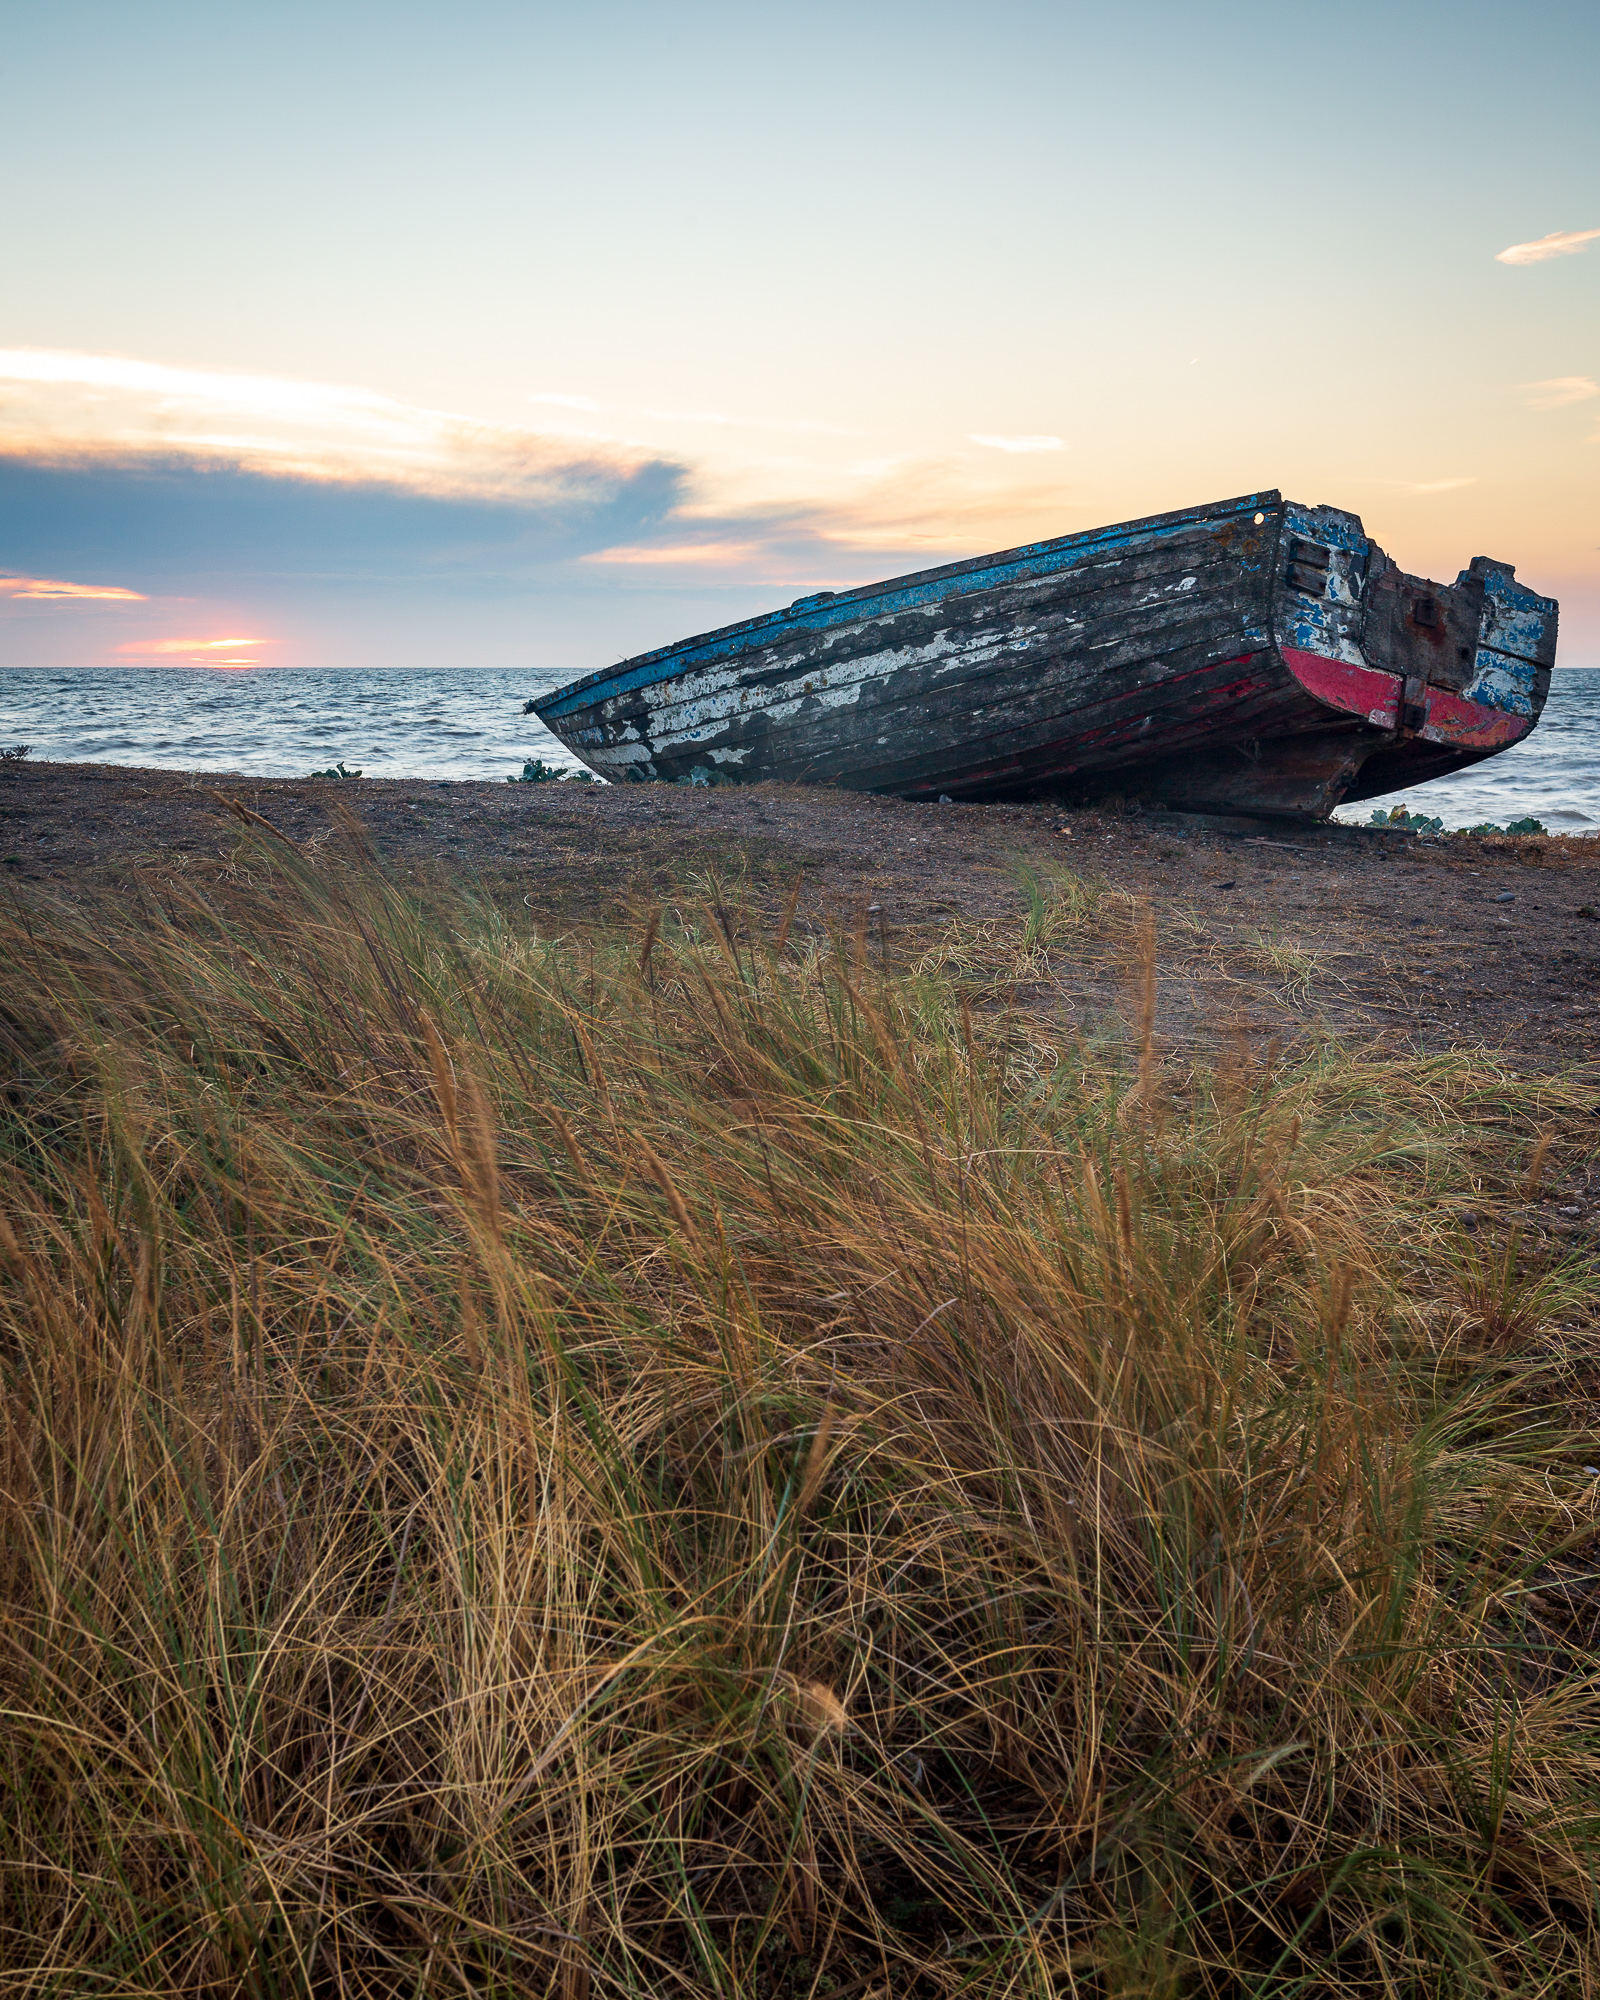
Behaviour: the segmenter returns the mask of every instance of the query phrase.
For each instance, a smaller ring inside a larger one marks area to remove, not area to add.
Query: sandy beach
[[[252,841],[274,837],[239,815],[254,815],[311,852],[365,839],[378,865],[416,884],[465,879],[544,930],[571,930],[686,895],[776,914],[798,881],[801,925],[869,923],[875,950],[898,962],[961,967],[1013,1006],[1086,1022],[1125,1001],[1130,942],[1143,905],[1153,912],[1160,970],[1160,1028],[1175,1041],[1240,1031],[1381,1036],[1432,1049],[1456,1045],[1504,1048],[1532,1067],[1590,1062],[1600,1033],[1600,843],[1569,837],[1423,839],[1382,831],[1025,806],[933,806],[786,786],[716,789],[409,781],[263,781],[224,774],[29,762],[0,774],[0,864],[9,883],[68,895],[139,879],[204,881],[252,865]],[[1087,885],[1073,934],[1015,940],[1030,877],[1067,871]]]

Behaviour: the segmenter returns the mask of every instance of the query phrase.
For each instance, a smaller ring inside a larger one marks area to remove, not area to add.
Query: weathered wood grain
[[[917,797],[1014,798],[1116,787],[1171,804],[1323,815],[1372,776],[1455,767],[1498,749],[1538,719],[1553,657],[1555,605],[1516,585],[1509,567],[1478,559],[1452,587],[1404,576],[1349,515],[1287,503],[1275,491],[1039,544],[797,604],[623,663],[538,701],[537,713],[563,741],[603,776],[698,783],[785,779]]]

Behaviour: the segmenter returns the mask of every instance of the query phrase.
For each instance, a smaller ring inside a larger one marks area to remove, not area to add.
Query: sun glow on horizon
[[[275,644],[273,640],[259,637],[231,636],[216,639],[176,638],[130,641],[118,646],[117,653],[130,658],[143,658],[170,664],[197,665],[234,670],[253,668],[262,664],[257,658],[241,656],[239,649],[252,649]]]

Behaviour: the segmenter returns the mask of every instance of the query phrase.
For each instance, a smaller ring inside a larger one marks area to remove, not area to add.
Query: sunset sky
[[[1403,565],[1443,580],[1483,552],[1562,600],[1562,663],[1600,666],[1600,15],[1596,4],[1064,5],[638,6],[57,4],[8,14],[0,214],[0,665],[527,666],[531,689],[812,590],[1270,485],[1354,510]]]

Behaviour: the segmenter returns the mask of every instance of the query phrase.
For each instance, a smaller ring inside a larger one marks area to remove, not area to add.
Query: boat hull
[[[1119,793],[1182,808],[1324,816],[1341,800],[1416,781],[1504,749],[1538,720],[1554,653],[1555,605],[1516,585],[1507,566],[1479,561],[1451,587],[1402,576],[1348,514],[1300,507],[1269,492],[1031,546],[845,593],[824,595],[624,663],[536,701],[535,711],[558,738],[602,777],[702,784],[783,780],[926,798],[978,800]]]

